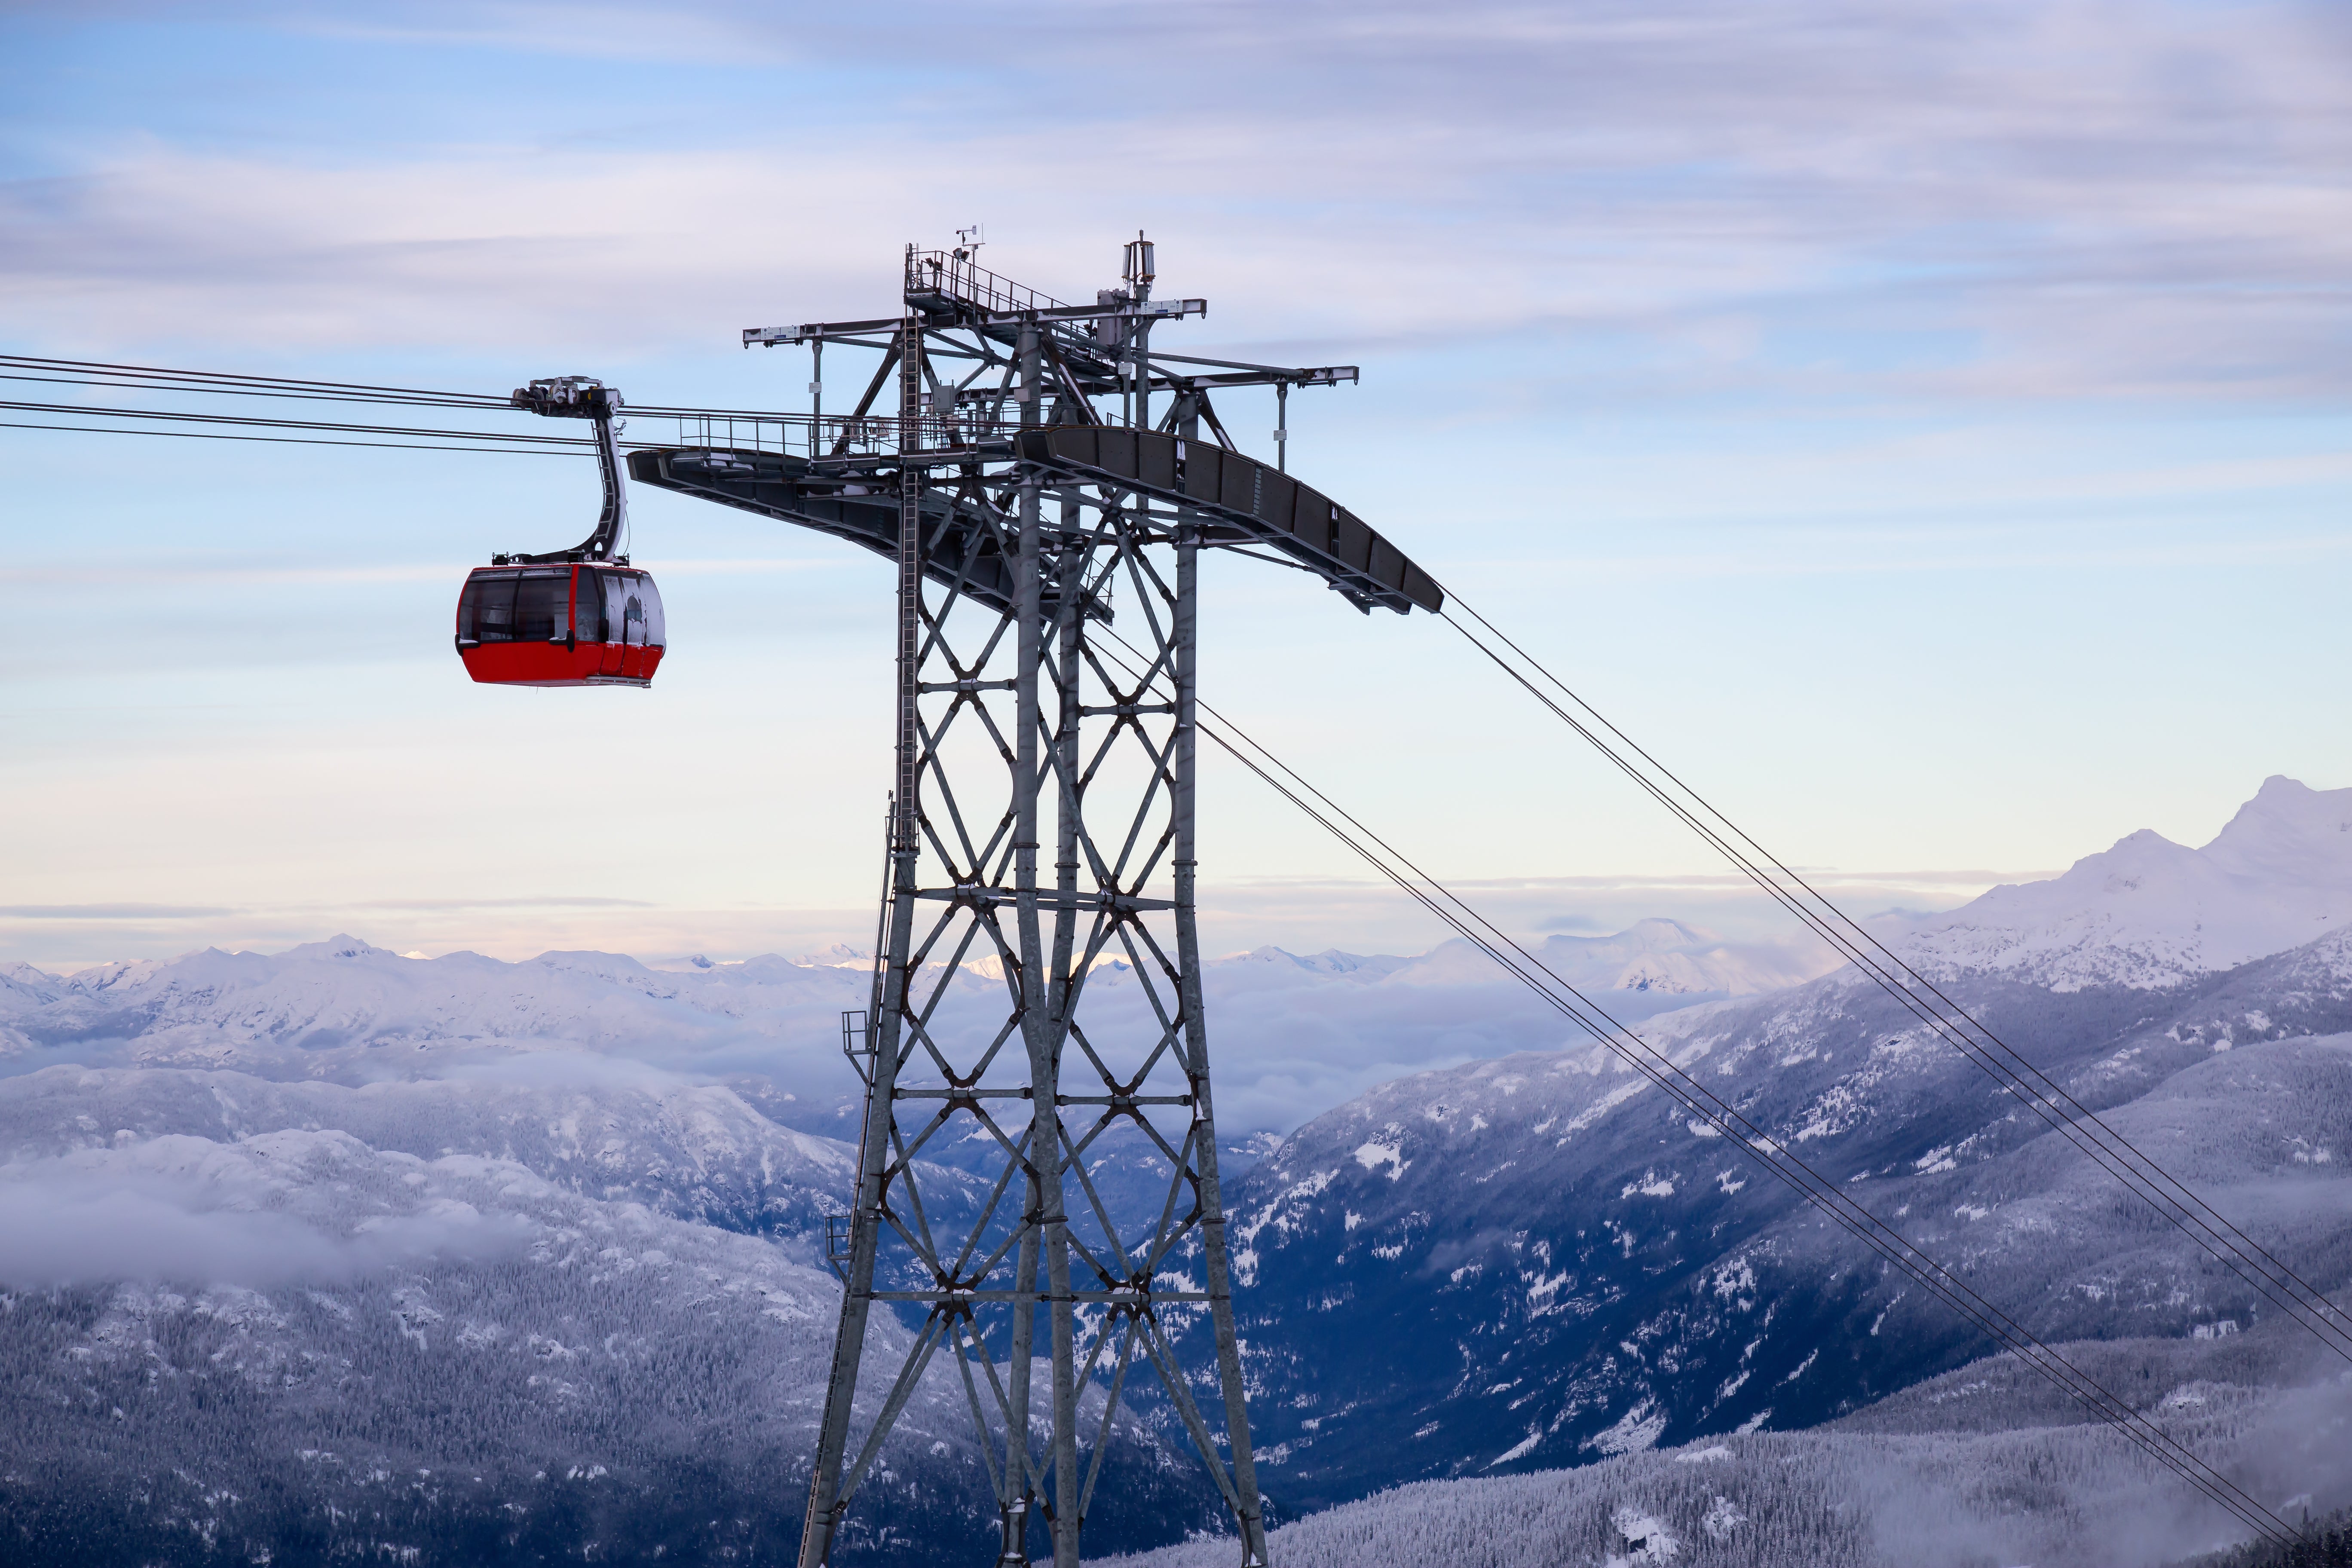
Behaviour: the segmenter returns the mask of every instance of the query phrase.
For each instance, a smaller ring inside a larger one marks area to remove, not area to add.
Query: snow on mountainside
[[[226,1070],[54,1068],[0,1081],[0,1561],[158,1562],[384,1557],[424,1563],[588,1556],[709,1561],[790,1557],[837,1310],[837,1285],[820,1264],[817,1224],[847,1185],[849,1150],[770,1124],[730,1090],[639,1073],[640,1082],[562,1083],[488,1075],[371,1083],[276,1082]],[[972,1444],[967,1394],[940,1357],[887,1447],[845,1548],[844,1562],[922,1562],[928,1540],[965,1531],[989,1463]],[[1121,1418],[1103,1480],[1147,1500],[1139,1518],[1173,1534],[1205,1521],[1213,1498],[1148,1424]],[[876,1410],[914,1336],[885,1315],[861,1375],[860,1407]],[[922,1177],[934,1216],[968,1223],[981,1184],[929,1167]]]
[[[804,1131],[855,1137],[854,1079],[838,1055],[838,1014],[868,1004],[869,959],[844,948],[794,961],[771,956],[726,964],[698,956],[654,966],[605,953],[552,952],[514,964],[464,952],[425,961],[341,936],[274,954],[203,951],[166,961],[108,963],[62,977],[21,965],[0,977],[0,1074],[57,1062],[223,1068],[273,1078],[362,1082],[389,1077],[434,1077],[542,1057],[551,1075],[594,1070],[592,1058],[639,1062],[739,1088],[763,1113]],[[1234,1135],[1295,1125],[1301,1116],[1416,1067],[1559,1043],[1559,1018],[1459,942],[1414,957],[1331,952],[1302,957],[1270,948],[1213,962],[1204,975],[1217,1040],[1221,1114]],[[1545,960],[1581,985],[1610,991],[1618,1016],[1636,1020],[1701,996],[1751,993],[1817,971],[1785,949],[1735,947],[1669,921],[1648,921],[1612,938],[1551,937]],[[934,1028],[993,1036],[1005,1005],[1002,980],[971,972],[951,986]],[[1117,963],[1089,983],[1106,1021],[1156,1037],[1147,997]]]
[[[317,1082],[275,1082],[226,1070],[86,1069],[62,1065],[0,1082],[0,1158],[20,1163],[127,1140],[185,1135],[228,1145],[288,1130],[340,1129],[376,1149],[430,1159],[457,1150],[517,1163],[560,1186],[606,1200],[626,1200],[677,1217],[741,1232],[801,1237],[842,1207],[854,1178],[852,1152],[843,1144],[777,1127],[726,1088],[680,1083],[649,1074],[638,1083],[536,1082],[478,1073],[452,1079],[386,1081],[355,1087]],[[941,1172],[937,1185],[944,1202],[956,1184]]]
[[[1326,1506],[1398,1481],[1575,1464],[1764,1426],[1779,1431],[1832,1419],[1980,1354],[1983,1342],[1755,1169],[1608,1053],[1589,1047],[1521,1055],[1400,1079],[1308,1122],[1233,1188],[1234,1237],[1267,1487],[1290,1510]],[[1652,1020],[1643,1032],[1748,1116],[2046,1339],[2193,1331],[2257,1321],[2259,1300],[2177,1233],[2162,1226],[1890,999],[1847,969],[1790,991],[1694,1007]],[[2318,1285],[2352,1282],[2352,1235],[2341,1226],[2352,1142],[2352,929],[2160,987],[2086,981],[2078,970],[1967,969],[1948,977],[1948,993]],[[2251,810],[2229,835],[2236,844],[2281,842]],[[2095,903],[2105,886],[2077,875],[2067,886]]]
[[[2156,989],[2303,944],[2352,918],[2352,789],[2320,792],[2274,774],[2210,843],[2192,850],[2142,829],[2046,882],[1996,888],[1962,909],[1919,921],[1898,945],[1906,958],[1941,973],[1990,972],[2064,991],[2102,984]]]
[[[1617,934],[1602,937],[1551,935],[1529,950],[1554,973],[1582,990],[1655,993],[1664,995],[1746,995],[1802,983],[1834,969],[1838,961],[1829,949],[1730,943],[1671,919],[1647,919]],[[1389,972],[1397,982],[1412,984],[1474,984],[1495,974],[1491,960],[1458,938]]]
[[[57,975],[0,968],[0,1557],[158,1562],[417,1554],[420,1563],[524,1556],[787,1557],[835,1292],[813,1237],[847,1197],[846,1094],[836,1015],[867,1000],[864,954],[648,964],[597,952],[416,960],[344,937],[273,955],[208,952]],[[1419,1479],[1498,1478],[1476,1506],[1580,1523],[1496,1533],[1542,1560],[1740,1562],[1735,1513],[1843,1563],[1869,1487],[1979,1468],[1946,1512],[1957,1531],[2064,1474],[2130,1490],[2111,1455],[2001,1425],[2040,1397],[1982,1379],[1990,1421],[1889,1427],[1890,1394],[1968,1364],[1982,1344],[1671,1107],[1458,942],[1413,958],[1260,951],[1212,964],[1208,978],[1247,1367],[1263,1483],[1288,1515]],[[2352,795],[2273,780],[2202,850],[2137,834],[2049,882],[2000,889],[1905,938],[1956,998],[2323,1288],[2352,1281]],[[1859,975],[1654,920],[1608,938],[1549,937],[1544,962],[1647,1032],[1758,1122],[2047,1338],[2269,1331],[2243,1287],[2158,1227]],[[851,1517],[897,1531],[849,1542],[870,1561],[929,1561],[986,1493],[945,1361]],[[1146,1420],[1122,1427],[1102,1482],[1176,1531],[1214,1517],[1204,1483]],[[1286,1535],[1299,1564],[1412,1555],[1347,1511]],[[995,1030],[1003,984],[980,974],[953,989],[935,1028]],[[1632,1479],[1541,1497],[1517,1472],[1566,1464]],[[2078,1561],[2064,1537],[1984,1534],[2000,1561]],[[1133,975],[1110,966],[1093,982],[1107,1014],[1150,1023]],[[986,1185],[943,1168],[924,1174],[945,1215]],[[2190,1393],[2231,1414],[2213,1439],[2260,1399]],[[1108,1183],[1160,1200],[1140,1165]],[[1277,1147],[1244,1134],[1310,1118]],[[1847,1416],[1838,1439],[1788,1433]]]
[[[0,1561],[170,1562],[387,1556],[422,1563],[591,1556],[712,1562],[790,1557],[839,1296],[822,1263],[823,1220],[847,1206],[853,1147],[778,1123],[766,1111],[834,1126],[840,1008],[865,1001],[866,969],[772,959],[657,970],[612,955],[558,953],[514,965],[467,954],[416,961],[345,937],[274,955],[205,952],[56,977],[21,967],[1,980],[0,1173]],[[938,1357],[862,1496],[844,1562],[920,1563],[936,1539],[962,1534],[989,1486],[951,1358]],[[1206,1521],[1214,1500],[1203,1476],[1131,1415],[1115,1426],[1101,1484],[1140,1500],[1127,1544],[1146,1545]],[[989,1184],[925,1161],[919,1174],[933,1223],[969,1225]],[[860,1380],[870,1416],[913,1336],[887,1321]],[[826,1089],[814,1109],[786,1084]]]
[[[1922,1384],[1849,1418],[1808,1432],[1734,1434],[1606,1458],[1580,1469],[1412,1484],[1286,1524],[1273,1532],[1268,1555],[1286,1568],[1359,1568],[1360,1564],[1442,1563],[1473,1568],[1676,1563],[1682,1568],[1978,1568],[2004,1563],[2066,1563],[2072,1568],[2136,1568],[2223,1546],[2243,1533],[2237,1522],[2156,1468],[2117,1435],[2094,1424],[2013,1359],[1999,1355]],[[2342,1432],[2352,1407],[2352,1386],[2340,1379],[2288,1390],[2305,1370],[2290,1336],[2258,1331],[2218,1339],[2070,1342],[2056,1350],[2175,1439],[2273,1501],[2310,1495],[2321,1509],[2343,1489]],[[1232,1542],[1202,1541],[1116,1560],[1117,1568],[1226,1568]]]
[[[518,1162],[461,1152],[431,1158],[375,1149],[344,1131],[285,1129],[225,1140],[125,1129],[0,1165],[0,1529],[13,1561],[175,1561],[197,1545],[239,1560],[337,1554],[446,1561],[450,1533],[477,1546],[575,1555],[597,1541],[695,1552],[789,1540],[795,1510],[775,1483],[804,1467],[834,1320],[834,1280],[764,1242],[572,1192]],[[926,1392],[926,1417],[898,1444],[892,1489],[916,1512],[980,1464],[975,1454],[929,1454],[953,1407],[944,1386]],[[696,1498],[733,1497],[723,1521]]]
[[[682,973],[656,972],[625,957],[597,953],[549,953],[516,965],[463,952],[431,960],[408,959],[345,935],[271,955],[208,950],[171,960],[105,964],[59,979],[21,970],[0,998],[0,1029],[19,1052],[35,1046],[69,1048],[89,1042],[137,1040],[139,1059],[184,1065],[247,1066],[259,1061],[293,1062],[340,1047],[526,1047],[553,1041],[628,1054],[654,1046],[674,1056],[717,1061],[776,1046],[800,1035],[826,1036],[838,1011],[863,999],[866,987],[861,973],[771,958]]]

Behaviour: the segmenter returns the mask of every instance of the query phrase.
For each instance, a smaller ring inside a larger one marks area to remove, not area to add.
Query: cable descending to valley
[[[1530,655],[1449,589],[1444,617],[1477,650],[1730,862],[1736,868],[1851,963],[1937,1037],[1956,1049],[2052,1128],[2263,1297],[2347,1362],[2352,1362],[2352,1317],[2231,1221],[1841,910],[1612,724]],[[1508,659],[1453,613],[1458,609],[1516,657]],[[1544,689],[1549,686],[1585,716],[1581,720]]]
[[[2297,1536],[2288,1522],[1968,1285],[1965,1279],[1918,1247],[1760,1129],[1670,1058],[1616,1019],[1440,882],[1367,827],[1211,705],[1196,699],[1201,732],[1427,910],[1718,1134],[1734,1143],[1835,1226],[1887,1261],[2139,1448],[2266,1541],[2290,1544]],[[1158,673],[1146,671],[1140,653],[1106,627],[1097,629],[1134,658],[1104,650],[1139,686],[1159,690]]]

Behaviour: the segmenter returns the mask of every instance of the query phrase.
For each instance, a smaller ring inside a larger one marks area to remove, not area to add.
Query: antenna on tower
[[[1143,230],[1139,229],[1137,238],[1126,244],[1122,276],[1136,300],[1149,299],[1150,286],[1156,277],[1155,245],[1145,237]]]

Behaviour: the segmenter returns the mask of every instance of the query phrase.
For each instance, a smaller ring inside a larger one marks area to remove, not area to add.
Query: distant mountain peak
[[[368,959],[394,959],[402,956],[347,933],[339,933],[322,942],[300,944],[278,956],[283,959],[362,960]]]
[[[2316,874],[2332,877],[2339,885],[2352,889],[2352,788],[2319,792],[2282,774],[2267,778],[2252,799],[2247,801],[2201,852],[2225,868],[2239,874],[2302,879]]]
[[[1908,956],[1947,973],[1980,970],[2068,991],[2103,984],[2157,989],[2302,945],[2352,917],[2352,789],[2319,792],[2284,775],[2272,775],[2209,844],[2191,849],[2147,828],[2133,832],[2047,881],[1997,887],[1963,908],[1920,921],[1900,942]]]

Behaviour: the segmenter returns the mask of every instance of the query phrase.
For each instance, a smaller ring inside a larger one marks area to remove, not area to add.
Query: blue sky
[[[1363,384],[1295,398],[1294,463],[1530,646],[1792,864],[1837,868],[1864,907],[1949,902],[1994,875],[2053,868],[2142,826],[2202,843],[2268,773],[2352,784],[2345,595],[2352,562],[2352,13],[2326,5],[1783,3],[1726,5],[662,6],[13,5],[0,12],[0,344],[14,352],[495,391],[547,373],[599,374],[641,402],[802,407],[805,358],[735,347],[742,325],[887,312],[898,246],[984,221],[995,268],[1066,298],[1108,281],[1134,228],[1160,241],[1163,289],[1211,299],[1184,347],[1364,367]],[[661,574],[676,648],[654,693],[489,691],[466,683],[446,640],[457,581],[492,549],[569,542],[594,507],[586,463],[0,431],[11,483],[0,521],[16,643],[0,680],[0,816],[9,826],[0,956],[51,964],[309,939],[345,927],[399,949],[792,952],[866,931],[887,746],[887,569],[822,540],[654,494],[635,497],[638,557]],[[1655,911],[1748,928],[1701,852],[1422,618],[1360,617],[1301,579],[1234,560],[1209,574],[1206,692],[1389,837],[1528,928],[1592,929]],[[1203,808],[1211,945],[1422,947],[1432,938],[1247,778],[1213,771]],[[1227,422],[1263,449],[1273,410],[1234,400]]]

